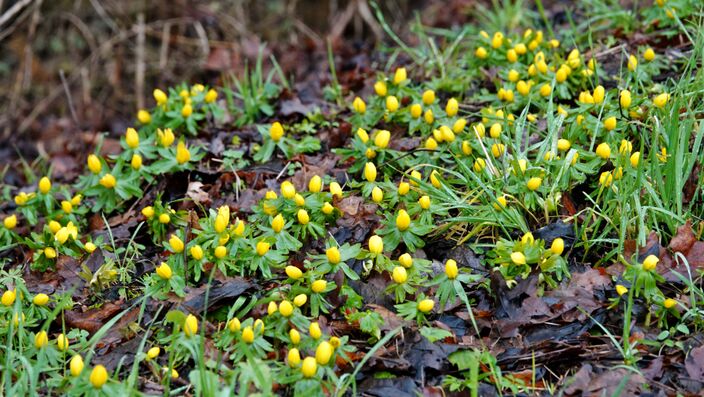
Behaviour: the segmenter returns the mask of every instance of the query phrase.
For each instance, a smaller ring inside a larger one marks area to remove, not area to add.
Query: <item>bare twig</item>
[[[66,80],[65,75],[62,68],[59,72],[61,81],[66,95],[69,107],[70,112],[74,123],[78,126],[80,125],[77,116],[74,106],[69,86]]]
[[[144,93],[145,65],[145,18],[144,13],[139,13],[137,19],[137,24],[136,28],[137,32],[136,62],[135,77],[135,92],[137,105],[138,109],[143,109],[145,104]]]
[[[11,7],[4,13],[0,17],[0,27],[10,20],[25,7],[34,0],[20,0]]]
[[[165,23],[162,29],[161,45],[160,49],[159,60],[159,69],[162,70],[166,68],[168,59],[169,44],[171,27],[171,23]]]

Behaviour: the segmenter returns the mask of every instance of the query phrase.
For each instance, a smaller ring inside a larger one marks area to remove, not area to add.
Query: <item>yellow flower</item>
[[[619,153],[622,154],[627,154],[631,153],[632,149],[632,144],[630,141],[623,139],[620,144],[619,149]]]
[[[384,246],[383,245],[383,241],[381,237],[377,235],[372,235],[374,236],[371,236],[368,243],[369,251],[374,254],[381,254],[383,251]]]
[[[299,295],[295,296],[293,302],[295,306],[300,307],[304,305],[307,301],[307,299],[308,299],[306,294],[297,294]]]
[[[654,97],[653,102],[654,105],[659,108],[663,108],[667,103],[670,97],[668,93],[662,93]]]
[[[499,211],[506,207],[507,203],[506,197],[502,195],[502,196],[497,197],[496,202],[492,204],[493,207],[498,211]]]
[[[140,142],[139,135],[135,129],[133,128],[127,128],[125,135],[125,141],[128,147],[132,149],[136,149],[139,145]]]
[[[644,51],[643,56],[643,58],[648,62],[650,62],[654,60],[656,56],[656,55],[653,49],[649,47]]]
[[[289,278],[296,280],[297,280],[303,277],[303,273],[300,269],[295,266],[290,265],[285,267],[285,272]]]
[[[221,246],[217,246],[214,251],[214,255],[217,259],[221,259],[225,257],[227,254],[227,249],[225,246],[219,245]]]
[[[411,116],[413,119],[417,119],[421,116],[422,112],[423,112],[422,107],[420,104],[412,104],[410,108],[410,112]]]
[[[172,234],[169,239],[169,243],[172,249],[175,253],[179,253],[183,252],[184,248],[184,243],[177,235],[173,234]]]
[[[597,156],[605,160],[609,158],[611,153],[611,149],[608,143],[604,142],[600,144],[596,148],[595,152]]]
[[[263,241],[259,241],[256,246],[256,251],[259,256],[263,256],[268,252],[270,248],[270,244],[267,242]]]
[[[17,222],[17,217],[14,213],[13,215],[8,216],[3,219],[3,223],[4,227],[10,230],[16,228],[18,221]]]
[[[383,191],[377,186],[376,186],[372,189],[371,198],[372,196],[372,201],[376,203],[381,203],[383,199]]]
[[[341,187],[338,182],[335,181],[330,183],[329,189],[332,196],[339,198],[342,198],[343,192]]]
[[[392,278],[396,283],[401,284],[405,283],[407,279],[407,274],[406,269],[402,266],[397,266],[393,268],[392,274]]]
[[[69,230],[65,227],[61,227],[57,232],[54,237],[56,241],[60,244],[64,244],[68,239],[70,237]]]
[[[663,305],[666,309],[670,309],[674,308],[677,304],[677,302],[676,300],[671,298],[668,298],[663,301]]]
[[[198,333],[198,322],[197,318],[193,315],[189,314],[186,318],[184,322],[183,327],[184,334],[188,337],[190,337]]]
[[[373,163],[369,162],[367,162],[364,168],[364,175],[365,179],[369,182],[374,182],[376,179],[377,175],[377,171],[376,167]]]
[[[410,184],[407,182],[400,182],[398,187],[397,191],[400,196],[404,196],[409,192],[410,188]]]
[[[495,33],[492,38],[491,43],[492,47],[495,49],[500,48],[503,43],[504,37],[502,33],[500,32],[495,32]]]
[[[168,99],[167,94],[163,91],[160,89],[155,89],[153,92],[153,96],[156,101],[158,105],[162,105],[166,103]]]
[[[387,95],[387,86],[385,82],[383,81],[377,81],[374,85],[374,89],[375,93],[379,96],[384,97]]]
[[[200,245],[196,245],[192,247],[191,247],[189,251],[191,255],[192,258],[198,261],[199,261],[203,258],[204,254],[202,247]]]
[[[15,290],[8,290],[6,291],[5,291],[0,299],[0,301],[4,306],[8,306],[8,307],[13,305],[16,299],[16,294]]]
[[[424,112],[423,116],[424,120],[427,124],[432,124],[434,121],[434,115],[432,109],[428,109]]]
[[[505,151],[505,145],[500,143],[496,143],[491,146],[492,155],[496,158],[500,157]]]
[[[324,365],[328,364],[332,357],[334,350],[330,343],[326,341],[322,341],[317,347],[315,356],[316,358],[316,362],[321,365]]]
[[[374,144],[379,148],[383,149],[387,147],[389,143],[390,139],[390,132],[387,130],[379,130],[376,134],[374,140]]]
[[[267,314],[270,316],[274,314],[278,311],[278,307],[275,301],[270,301],[267,307]]]
[[[190,117],[193,111],[191,104],[187,103],[182,107],[181,111],[181,115],[186,118]]]
[[[396,96],[391,95],[386,97],[386,109],[390,112],[392,113],[398,110],[399,106],[399,102]]]
[[[170,128],[167,128],[163,130],[161,129],[157,129],[157,137],[160,144],[164,147],[168,147],[174,142],[175,138],[175,136]]]
[[[44,249],[44,253],[45,257],[49,259],[53,259],[56,258],[57,254],[54,248],[50,247],[48,247]]]
[[[308,214],[306,210],[304,209],[299,209],[297,213],[297,218],[299,223],[303,225],[305,225],[309,223],[310,219]]]
[[[140,169],[143,163],[143,161],[142,156],[136,153],[132,155],[131,162],[131,167],[136,170]]]
[[[557,146],[558,150],[562,151],[566,151],[570,149],[571,145],[571,143],[569,140],[565,139],[559,139],[557,143]]]
[[[538,177],[532,177],[527,181],[526,186],[529,190],[534,191],[538,189],[541,185],[542,183],[542,179]]]
[[[594,103],[598,104],[602,103],[605,97],[605,90],[603,86],[602,85],[598,85],[594,90],[592,95],[594,100]]]
[[[611,131],[615,129],[617,125],[617,121],[615,116],[611,116],[611,117],[606,118],[603,123],[604,128],[608,131]]]
[[[152,347],[147,351],[146,356],[148,360],[152,360],[159,356],[160,352],[160,348],[158,347]]]
[[[151,206],[146,206],[148,207],[144,207],[141,211],[142,214],[145,218],[150,219],[154,216],[155,212],[153,207]]]
[[[407,212],[403,209],[401,209],[398,213],[397,217],[396,218],[396,224],[397,228],[401,231],[404,231],[408,229],[411,223],[411,221],[410,217]]]
[[[630,157],[630,163],[632,167],[637,168],[639,163],[640,156],[640,152],[634,152]]]
[[[463,118],[459,118],[461,119],[456,120],[454,124],[453,123],[452,131],[457,134],[463,132],[466,126],[467,122],[467,120]]]
[[[568,74],[567,69],[566,69],[562,67],[558,69],[555,75],[556,81],[557,83],[561,83],[567,80]]]
[[[37,305],[38,306],[45,306],[49,301],[49,297],[48,295],[43,293],[38,293],[33,299],[33,304]]]
[[[434,305],[434,301],[431,299],[425,299],[418,302],[417,306],[417,310],[423,313],[428,313],[433,310]]]
[[[515,252],[511,253],[511,261],[517,265],[525,265],[526,263],[526,259],[524,254],[520,252]]]
[[[423,92],[422,97],[422,102],[426,105],[431,105],[435,100],[435,92],[432,90],[427,90]]]
[[[62,333],[57,336],[57,346],[58,350],[62,351],[66,351],[68,349],[69,345],[69,341],[67,337]]]
[[[334,208],[329,202],[325,202],[321,210],[324,214],[329,215],[333,213],[334,209]]]
[[[228,329],[232,332],[236,332],[240,330],[241,324],[240,320],[237,318],[232,318],[228,323]]]
[[[293,368],[294,368],[300,365],[301,361],[299,350],[295,348],[293,348],[289,350],[287,357],[288,361],[288,365]]]
[[[214,89],[209,89],[204,98],[204,101],[207,103],[212,103],[216,101],[217,99],[218,94],[216,90]]]
[[[140,109],[137,113],[137,118],[140,123],[145,125],[150,123],[151,121],[151,117],[150,113],[146,110],[144,109]]]
[[[620,106],[624,109],[628,109],[630,106],[632,102],[632,98],[631,93],[629,90],[624,90],[620,92],[619,99]]]
[[[282,215],[278,214],[277,216],[272,219],[271,224],[272,229],[277,233],[281,232],[283,229],[285,225],[285,221]]]
[[[102,166],[101,162],[99,158],[99,157],[94,154],[90,154],[87,159],[87,165],[89,169],[93,174],[97,174],[101,172]]]
[[[619,284],[615,286],[615,289],[618,295],[621,296],[622,296],[628,292],[628,289],[624,286]]]
[[[50,191],[51,187],[51,182],[48,177],[44,176],[40,180],[38,184],[38,188],[39,190],[42,194],[46,194]]]
[[[658,257],[654,255],[648,255],[643,262],[643,269],[647,271],[651,271],[655,269],[659,261]]]
[[[497,139],[500,137],[502,130],[502,125],[499,123],[494,123],[490,128],[490,136],[495,139]]]
[[[254,342],[255,336],[252,327],[248,326],[243,329],[242,334],[242,339],[245,343],[250,344]]]
[[[106,383],[108,378],[108,374],[106,368],[102,365],[97,365],[91,372],[89,379],[90,383],[92,384],[94,388],[98,389],[102,388],[105,383]]]
[[[309,327],[309,333],[312,338],[317,340],[318,339],[322,336],[322,332],[320,328],[320,326],[318,322],[312,322]]]
[[[445,264],[445,273],[448,278],[448,279],[453,280],[458,276],[459,270],[456,261],[453,259],[448,259]]]
[[[302,375],[306,378],[312,378],[317,372],[317,365],[316,358],[312,357],[306,357],[303,361],[301,368]]]
[[[326,256],[329,262],[334,265],[340,263],[341,259],[341,255],[339,249],[336,247],[331,247],[326,249]]]
[[[352,104],[353,108],[353,109],[356,113],[363,114],[366,112],[366,103],[359,97],[355,97]]]
[[[100,179],[99,184],[108,189],[111,189],[115,187],[116,183],[116,179],[113,175],[108,173],[109,174],[106,174]]]
[[[425,195],[419,198],[418,202],[421,208],[425,210],[429,209],[431,205],[431,200],[429,196]]]
[[[408,253],[404,253],[404,254],[400,256],[398,260],[401,265],[406,268],[410,268],[413,264],[413,260],[412,256]]]
[[[172,271],[170,267],[167,263],[163,262],[161,262],[161,264],[157,267],[156,268],[156,274],[161,278],[165,280],[169,280],[172,276]]]
[[[628,61],[628,70],[632,72],[636,70],[638,64],[638,60],[637,59],[634,55],[630,55]]]
[[[293,306],[290,301],[286,300],[283,300],[279,305],[279,311],[283,317],[290,317],[293,313]]]
[[[278,142],[284,135],[284,131],[282,126],[278,121],[273,123],[272,124],[269,130],[270,135],[271,139],[275,142]]]
[[[176,151],[176,159],[178,163],[179,164],[183,164],[189,161],[191,157],[190,151],[189,151],[187,147],[183,141],[179,141]]]
[[[48,337],[46,331],[41,330],[43,331],[40,331],[35,335],[34,342],[36,348],[40,349],[47,345],[48,343]]]
[[[311,290],[316,293],[320,293],[324,292],[327,286],[327,282],[328,281],[320,279],[322,280],[317,280],[312,283],[311,286]]]
[[[480,172],[485,168],[486,164],[485,160],[482,158],[477,158],[474,163],[473,166],[474,171],[476,172]]]
[[[429,150],[433,150],[437,149],[438,145],[437,141],[432,137],[429,137],[426,141],[424,147],[424,148]]]
[[[488,55],[488,54],[487,50],[483,47],[478,47],[475,51],[475,56],[480,59],[485,59]]]
[[[613,176],[610,171],[605,171],[600,174],[599,181],[600,185],[604,186],[605,187],[609,187],[613,181]]]
[[[546,83],[541,86],[540,91],[541,96],[546,97],[550,96],[552,89],[550,85],[551,84]]]
[[[321,191],[323,184],[322,179],[319,175],[314,175],[309,182],[308,186],[308,190],[313,193],[317,193]]]
[[[561,238],[557,238],[553,240],[553,241],[550,248],[551,252],[556,255],[560,255],[563,253],[564,249],[564,240]]]
[[[506,55],[509,62],[513,63],[517,62],[518,58],[518,56],[517,52],[513,49],[509,49]]]
[[[406,69],[402,67],[403,68],[397,68],[394,75],[393,80],[394,85],[399,85],[406,81],[407,77],[407,73]]]
[[[289,336],[292,344],[296,345],[301,342],[300,341],[301,337],[299,332],[295,329],[292,328],[289,332]]]
[[[81,373],[84,367],[84,365],[82,357],[78,354],[75,354],[71,359],[69,365],[70,370],[70,374],[74,377],[78,377]]]

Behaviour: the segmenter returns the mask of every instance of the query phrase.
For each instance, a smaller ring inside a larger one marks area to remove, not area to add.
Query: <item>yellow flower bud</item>
[[[156,268],[156,272],[159,277],[165,280],[169,280],[172,276],[172,271],[170,267],[167,263],[163,262],[161,262],[161,264],[157,267]]]
[[[42,330],[38,332],[35,336],[34,340],[35,346],[38,350],[42,348],[48,344],[48,336],[46,332]]]
[[[403,68],[397,68],[394,75],[393,82],[395,85],[399,85],[406,81],[407,77],[407,73],[406,69],[402,67]]]
[[[607,142],[602,142],[604,143],[599,144],[594,152],[598,155],[597,156],[605,160],[609,158],[611,153],[611,149]]]
[[[304,305],[307,301],[307,295],[303,294],[297,294],[299,295],[295,296],[293,302],[296,307],[300,307]]]
[[[431,312],[434,306],[434,301],[430,299],[425,299],[418,302],[417,306],[417,310],[423,313],[427,313]]]
[[[191,154],[189,150],[183,141],[179,141],[176,152],[176,159],[178,163],[179,164],[183,164],[189,161],[191,157]]]
[[[632,102],[631,92],[628,90],[624,90],[620,92],[619,99],[620,106],[624,109],[628,109],[630,106]]]
[[[184,322],[183,327],[184,334],[188,337],[190,337],[198,333],[198,322],[197,318],[193,315],[189,314],[186,318]]]
[[[320,293],[324,292],[327,287],[327,282],[328,281],[320,279],[322,280],[317,280],[312,283],[311,286],[311,290],[316,293]]]
[[[650,62],[654,60],[656,56],[656,55],[653,49],[649,47],[649,48],[646,49],[643,54],[643,58],[648,62]]]
[[[392,274],[392,278],[396,283],[401,284],[405,283],[407,279],[407,274],[406,269],[402,266],[397,266],[393,268]]]
[[[677,305],[677,301],[676,300],[671,298],[668,298],[663,301],[663,307],[667,309],[671,309],[673,308]]]
[[[411,223],[411,221],[410,217],[407,212],[403,209],[401,209],[398,213],[397,217],[396,218],[396,224],[397,228],[401,231],[404,231],[408,229]]]
[[[561,238],[557,238],[553,240],[553,241],[550,248],[551,252],[556,255],[560,255],[563,253],[564,249],[564,240]]]
[[[453,259],[448,259],[445,264],[445,273],[449,280],[455,280],[459,273],[459,270],[456,261]]]
[[[295,329],[292,328],[289,332],[289,336],[292,344],[296,345],[300,343],[300,341],[301,337],[299,332]]]
[[[628,290],[625,286],[618,284],[615,288],[618,295],[621,296],[622,296],[628,292]]]
[[[212,103],[216,101],[218,96],[218,94],[216,90],[214,89],[209,89],[204,98],[204,101],[207,103]]]
[[[527,181],[526,186],[529,190],[534,191],[536,190],[541,186],[542,182],[542,178],[536,177],[532,177]]]
[[[323,365],[328,364],[331,359],[334,352],[332,345],[328,341],[323,341],[316,347],[316,360],[318,364]]]
[[[306,210],[304,209],[299,209],[297,213],[297,218],[300,224],[305,225],[309,223],[310,219],[308,214]]]
[[[39,190],[42,194],[46,194],[50,191],[51,187],[51,182],[48,177],[44,176],[40,180],[38,184],[38,188]]]
[[[423,92],[422,97],[422,102],[426,105],[431,105],[435,100],[435,92],[432,90],[427,90]]]
[[[183,252],[184,248],[184,243],[177,235],[173,234],[172,234],[169,239],[169,243],[172,249],[175,253],[179,253]]]
[[[668,93],[662,93],[654,97],[653,102],[654,105],[659,108],[663,108],[667,103],[669,101],[669,97],[670,97]]]
[[[153,92],[153,96],[156,101],[158,105],[162,105],[166,103],[168,99],[167,94],[163,91],[160,89],[155,89]]]
[[[231,332],[235,332],[239,331],[241,327],[241,323],[239,319],[237,318],[232,318],[228,323],[228,328],[230,331]]]
[[[329,262],[334,265],[340,263],[341,259],[341,255],[339,249],[336,247],[331,247],[326,249],[326,256]]]
[[[412,104],[410,108],[410,112],[411,116],[413,119],[417,119],[421,116],[422,112],[423,112],[422,107],[420,104]]]
[[[389,143],[390,139],[390,132],[387,130],[381,130],[376,133],[374,140],[374,144],[379,148],[383,149],[387,147]]]
[[[367,162],[364,168],[364,175],[365,179],[369,182],[374,182],[376,179],[377,175],[377,171],[376,167],[373,163],[369,162]]]
[[[273,123],[272,124],[269,131],[271,139],[275,142],[278,142],[284,135],[284,131],[282,126],[278,121]]]
[[[136,149],[139,145],[140,142],[139,135],[135,129],[133,128],[127,128],[125,135],[125,141],[128,147],[132,149]]]
[[[391,95],[386,97],[386,109],[390,112],[392,113],[398,110],[399,106],[399,102],[397,98],[395,96]]]
[[[99,182],[101,186],[105,187],[107,189],[111,189],[115,187],[117,182],[115,177],[111,174],[107,173],[109,174],[106,174],[101,178]]]
[[[219,245],[221,246],[217,246],[214,251],[214,255],[217,259],[221,259],[225,257],[227,254],[227,249],[225,246]]]
[[[256,246],[256,251],[259,256],[263,256],[268,252],[270,248],[270,244],[267,242],[263,241],[259,241]]]
[[[483,47],[478,47],[475,51],[475,56],[480,59],[485,59],[488,55],[488,54],[487,50]]]
[[[309,327],[309,333],[312,338],[317,340],[318,339],[322,336],[322,332],[321,330],[318,322],[312,322]]]
[[[252,327],[248,326],[242,330],[242,339],[245,343],[250,344],[254,342],[255,336]]]
[[[62,351],[66,351],[68,349],[69,345],[69,339],[62,333],[57,336],[57,346],[58,350]]]
[[[643,269],[647,271],[651,271],[655,269],[659,261],[658,257],[654,255],[648,255],[643,262]]]
[[[293,306],[290,301],[286,300],[283,300],[279,305],[279,311],[283,317],[290,317],[293,313]]]
[[[511,253],[511,259],[514,264],[519,265],[524,265],[526,264],[526,260],[525,255],[521,252],[515,252]]]
[[[100,160],[99,157],[94,154],[90,154],[87,159],[87,165],[89,169],[93,174],[97,174],[101,172],[102,169],[102,165]]]
[[[386,96],[388,91],[386,83],[383,81],[377,81],[374,85],[374,89],[376,94],[379,96],[384,97]]]
[[[137,118],[140,123],[145,125],[150,123],[151,121],[151,117],[150,113],[146,110],[144,109],[140,109],[137,113]]]
[[[303,277],[303,272],[298,268],[294,266],[290,265],[285,267],[285,271],[288,277],[292,279],[297,280]]]
[[[359,97],[355,97],[352,104],[353,109],[356,113],[363,114],[366,112],[366,103]]]
[[[301,361],[299,350],[295,348],[293,348],[289,350],[287,357],[288,361],[288,365],[293,368],[294,368],[300,365]]]
[[[106,369],[103,365],[96,365],[91,372],[89,379],[90,382],[94,388],[98,389],[102,388],[105,383],[107,382],[108,378],[108,373]]]
[[[383,252],[384,244],[383,246],[383,241],[381,237],[377,235],[373,235],[369,240],[368,244],[369,250],[371,253],[376,254],[380,254]]]
[[[70,370],[70,374],[74,377],[78,377],[81,373],[84,367],[84,365],[82,357],[78,354],[75,354],[71,359],[69,365]]]
[[[317,372],[317,365],[316,358],[312,357],[307,357],[302,361],[301,371],[305,379],[306,378],[312,378]]]
[[[323,184],[322,179],[319,175],[314,175],[309,182],[308,186],[308,190],[313,193],[317,193],[321,191]]]
[[[639,163],[640,156],[640,152],[634,152],[630,157],[630,163],[632,167],[637,168]]]

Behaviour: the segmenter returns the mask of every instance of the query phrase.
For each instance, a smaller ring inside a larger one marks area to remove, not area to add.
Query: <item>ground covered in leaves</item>
[[[240,52],[229,49],[216,7],[192,13],[192,31],[140,20],[129,33],[109,25],[118,9],[100,10],[97,25],[137,38],[137,86],[153,94],[125,101],[140,107],[126,118],[117,107],[94,113],[90,86],[77,98],[61,72],[66,118],[29,113],[26,120],[3,120],[8,128],[32,132],[2,146],[1,225],[0,386],[6,395],[342,395],[701,395],[704,391],[704,247],[702,223],[702,61],[704,42],[698,1],[677,0],[629,4],[592,0],[566,7],[557,2],[484,4],[471,1],[432,2],[395,11],[361,0],[339,10],[326,40],[295,17],[292,30],[304,38],[261,45],[245,40]],[[158,64],[168,71],[168,46],[184,43],[203,49],[201,80],[144,88],[148,55],[143,54],[158,36],[162,41]],[[82,33],[88,49],[98,46],[70,13],[61,15]],[[15,28],[42,8],[20,11]],[[104,97],[120,93],[114,85],[98,89]],[[10,111],[32,102],[12,97]]]

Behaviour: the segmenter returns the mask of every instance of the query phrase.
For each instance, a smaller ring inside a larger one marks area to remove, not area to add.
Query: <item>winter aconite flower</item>
[[[191,337],[196,334],[197,334],[198,330],[198,322],[197,318],[193,315],[189,314],[186,318],[183,325],[183,329],[184,333],[187,337]]]
[[[305,209],[299,209],[297,213],[297,218],[299,222],[301,225],[305,225],[309,223],[310,219],[308,213]]]
[[[459,273],[458,267],[456,261],[453,259],[448,259],[445,264],[445,273],[448,278],[448,279],[452,280],[456,279]]]
[[[264,241],[259,241],[256,246],[256,251],[259,256],[264,256],[268,252],[270,248],[270,244],[268,242]]]
[[[125,135],[125,141],[128,147],[132,149],[136,149],[139,145],[140,142],[138,133],[137,132],[134,128],[127,128]]]
[[[662,93],[653,98],[653,103],[656,107],[661,108],[663,108],[667,103],[670,97],[668,93]]]
[[[182,240],[176,235],[174,234],[173,233],[169,239],[169,243],[172,249],[175,253],[182,253],[185,247],[183,240]]]
[[[278,121],[273,123],[272,124],[269,130],[270,135],[271,139],[275,142],[278,142],[283,136],[284,135],[284,131],[282,126]]]
[[[365,164],[364,171],[364,175],[365,179],[369,182],[374,182],[376,179],[377,175],[377,171],[376,167],[373,163],[369,162]]]
[[[651,271],[655,269],[659,261],[658,257],[654,255],[648,255],[643,262],[643,269],[647,271]]]
[[[366,103],[359,97],[355,97],[352,104],[353,108],[354,111],[359,114],[364,114],[366,111]]]
[[[407,79],[407,72],[405,68],[401,67],[402,68],[397,68],[394,74],[393,81],[394,85],[399,85],[406,81]]]
[[[98,389],[102,388],[105,383],[106,383],[108,378],[108,374],[106,368],[102,365],[97,365],[91,372],[89,379],[90,383],[92,384],[94,388]]]
[[[163,130],[161,129],[157,129],[157,137],[159,142],[161,146],[165,147],[169,147],[175,140],[175,136],[170,128],[167,128]]]
[[[407,278],[407,273],[406,269],[402,266],[395,266],[392,272],[392,279],[398,284],[402,284],[406,282]]]
[[[510,255],[513,263],[517,265],[524,265],[526,264],[526,260],[525,255],[521,252],[514,252]]]
[[[101,186],[105,187],[107,189],[111,189],[115,187],[117,182],[115,177],[111,174],[107,173],[109,174],[106,174],[101,178],[99,182]]]
[[[161,278],[165,280],[169,280],[172,276],[172,271],[170,267],[167,263],[163,262],[157,267],[156,268],[156,274]]]
[[[383,241],[381,237],[377,235],[373,235],[369,240],[368,244],[369,250],[371,253],[376,254],[381,254],[383,251],[384,246]]]
[[[387,147],[389,143],[390,139],[390,132],[387,130],[381,130],[376,133],[376,134],[374,138],[374,145],[381,149],[383,149]]]
[[[674,308],[677,305],[677,301],[676,300],[671,298],[668,298],[663,301],[663,307],[665,307],[666,309],[670,309]]]
[[[375,186],[372,190],[371,196],[373,201],[376,203],[380,203],[383,201],[383,197],[384,195],[382,189],[377,186]]]
[[[397,228],[401,231],[404,231],[408,229],[411,223],[411,220],[409,214],[403,209],[401,209],[398,213],[397,217],[396,218],[396,224]]]
[[[44,176],[40,180],[38,184],[38,188],[41,194],[47,194],[51,189],[52,184],[48,177]]]
[[[38,350],[42,348],[48,344],[48,337],[47,332],[43,330],[38,332],[35,336],[34,341],[35,346]]]
[[[3,225],[6,229],[10,230],[14,229],[17,225],[18,221],[17,220],[17,216],[13,214],[3,219]]]
[[[317,347],[315,356],[316,358],[316,362],[321,365],[325,365],[329,363],[331,359],[334,352],[334,349],[330,343],[326,341],[322,341]]]
[[[38,293],[33,299],[33,304],[34,304],[38,306],[46,306],[49,301],[49,297],[48,295],[43,293]]]
[[[320,293],[324,292],[327,287],[327,281],[325,280],[315,280],[311,285],[311,290],[316,293]]]
[[[603,123],[604,128],[608,131],[611,131],[615,129],[617,125],[617,121],[615,116],[611,116],[611,117],[606,118]]]
[[[82,358],[79,354],[75,354],[71,359],[69,363],[70,374],[74,377],[78,377],[81,373],[84,367],[84,363]]]
[[[595,152],[597,156],[603,159],[609,159],[609,158],[611,154],[611,149],[608,143],[604,142],[600,144],[596,148]]]
[[[632,102],[632,99],[631,92],[628,90],[624,90],[620,92],[619,98],[619,102],[620,106],[624,109],[629,109]]]
[[[624,286],[619,284],[615,286],[615,289],[618,295],[621,296],[622,296],[628,292],[628,289]]]
[[[340,250],[336,247],[331,247],[326,249],[326,256],[329,262],[334,265],[340,263],[341,259]]]
[[[163,105],[167,102],[168,98],[166,93],[160,89],[154,89],[153,94],[153,96],[156,101],[158,105]]]
[[[563,253],[564,249],[564,240],[561,238],[557,238],[553,240],[553,241],[550,248],[551,252],[556,255],[560,255]]]
[[[386,83],[383,81],[377,81],[374,85],[373,87],[376,94],[381,97],[385,97],[386,96],[388,91]]]
[[[68,350],[69,344],[69,340],[63,333],[58,335],[56,339],[57,343],[57,349],[61,351],[65,351]]]
[[[210,88],[204,97],[204,101],[207,103],[212,103],[216,101],[218,96],[217,90],[211,89]]]
[[[151,117],[150,113],[146,110],[144,109],[140,109],[137,113],[137,118],[140,123],[145,125],[150,123],[151,121]]]
[[[425,299],[418,302],[417,307],[418,311],[422,312],[427,314],[427,313],[431,312],[434,306],[434,301],[430,299]]]
[[[303,277],[303,273],[300,269],[295,266],[290,265],[285,267],[285,272],[289,278],[296,280],[297,280]]]
[[[392,113],[397,111],[399,107],[399,103],[398,98],[392,95],[386,97],[386,109],[390,112]]]
[[[301,367],[301,372],[305,378],[311,378],[316,375],[317,369],[317,365],[316,358],[312,357],[306,357],[303,361]]]
[[[16,294],[15,290],[9,290],[5,291],[0,299],[0,301],[4,306],[8,307],[13,305],[16,299]]]
[[[323,184],[322,179],[319,175],[314,175],[309,182],[308,186],[308,190],[313,193],[317,193],[321,191]]]
[[[293,368],[300,366],[301,360],[299,349],[293,348],[291,349],[290,349],[287,355],[288,365]]]
[[[526,186],[529,190],[534,191],[538,189],[541,185],[542,183],[542,179],[538,177],[532,177],[527,181]]]
[[[271,226],[275,233],[278,233],[282,231],[285,225],[285,221],[282,215],[278,214],[277,216],[273,218],[271,222]]]
[[[290,317],[293,313],[293,306],[290,301],[286,300],[283,300],[279,305],[279,311],[283,317]]]
[[[189,150],[183,141],[179,141],[176,151],[176,159],[178,163],[178,164],[182,164],[186,163],[190,160],[191,156],[191,154]]]
[[[100,159],[94,154],[90,154],[87,159],[87,165],[90,171],[94,174],[98,174],[100,173],[102,169],[102,165]]]
[[[297,307],[301,307],[307,303],[308,298],[306,294],[299,294],[294,297],[293,304]]]

